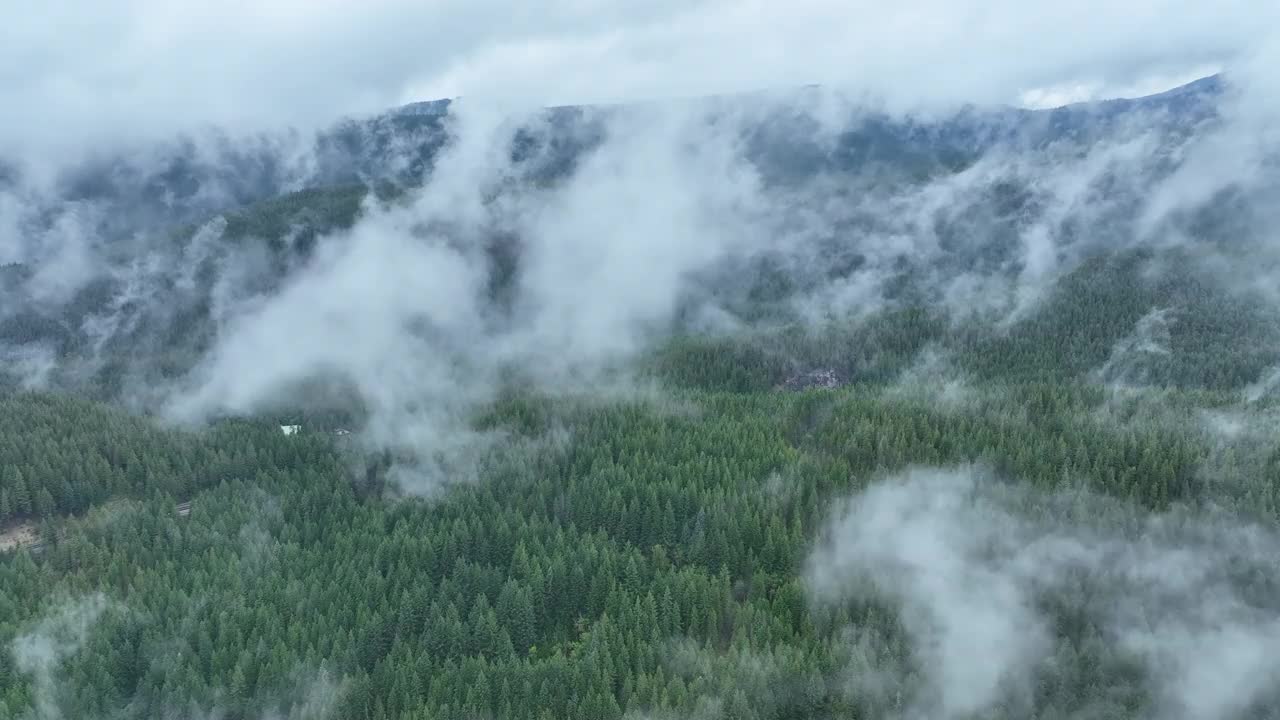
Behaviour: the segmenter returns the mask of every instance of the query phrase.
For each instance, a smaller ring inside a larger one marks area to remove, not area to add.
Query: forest
[[[760,180],[745,204],[703,222],[702,166],[649,164],[668,136],[613,157],[612,115],[559,107],[494,153],[498,170],[461,192],[447,172],[474,169],[450,153],[447,102],[338,128],[324,136],[314,178],[285,192],[282,166],[247,151],[228,167],[201,168],[195,149],[165,172],[163,199],[108,168],[83,179],[81,191],[172,205],[158,228],[103,221],[98,273],[64,287],[41,274],[57,253],[0,267],[0,720],[273,720],[642,720],[1280,718],[1280,325],[1262,197],[1223,194],[1159,227],[1178,242],[1139,242],[1134,209],[1205,111],[1196,95],[1154,101],[1163,113],[1149,167],[1119,167],[1108,144],[1076,136],[1126,128],[1122,109],[1011,113],[991,129],[970,118],[919,127],[875,116],[816,151],[804,124],[783,111],[738,138],[751,154],[714,180]],[[710,237],[707,224],[778,241],[685,257],[689,226]],[[235,203],[211,212],[200,175],[230,176]],[[714,145],[727,111],[672,145]],[[32,210],[29,226],[54,237],[64,206]],[[192,417],[176,417],[171,399],[197,394]],[[593,341],[623,357],[615,366],[598,359]],[[646,236],[649,213],[673,239]]]
[[[167,429],[117,408],[65,395],[14,391],[0,403],[0,526],[35,525],[39,542],[9,548],[0,562],[0,638],[11,651],[0,656],[0,717],[684,718],[892,717],[919,707],[943,713],[892,601],[872,596],[815,602],[805,566],[834,503],[913,467],[982,466],[1001,484],[1028,489],[1015,511],[1026,517],[1058,512],[1065,496],[1082,512],[1107,497],[1106,525],[1130,533],[1152,515],[1207,508],[1272,528],[1280,508],[1280,444],[1271,433],[1224,440],[1204,419],[1206,412],[1237,413],[1249,424],[1271,418],[1268,400],[1247,404],[1231,381],[1252,371],[1250,355],[1234,356],[1196,376],[1172,367],[1167,377],[1201,381],[1122,392],[1048,365],[1034,324],[1014,351],[975,350],[971,380],[955,393],[944,374],[899,383],[939,325],[909,314],[864,327],[856,344],[880,348],[882,371],[835,388],[777,390],[767,343],[737,350],[678,340],[654,356],[651,367],[670,389],[666,399],[577,403],[526,392],[509,394],[476,421],[532,441],[491,448],[478,483],[456,485],[428,502],[369,487],[344,439],[318,421],[289,436],[268,420],[227,420],[201,432]],[[1117,644],[1087,612],[1046,595],[1041,600],[1059,633],[1030,695],[1006,692],[981,717],[1135,717],[1160,706],[1159,684],[1141,657]],[[1229,587],[1274,609],[1273,575],[1243,566]],[[895,668],[892,693],[854,682],[871,669]],[[1247,700],[1258,718],[1278,699],[1264,692]],[[1086,338],[1079,353],[1098,352]]]

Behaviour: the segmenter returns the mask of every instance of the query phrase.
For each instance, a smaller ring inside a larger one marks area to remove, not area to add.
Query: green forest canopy
[[[909,706],[920,689],[907,680],[893,697],[850,690],[857,664],[847,633],[856,627],[884,667],[913,667],[913,649],[890,602],[816,606],[807,597],[801,566],[832,502],[912,464],[986,463],[1004,479],[1049,493],[1084,485],[1132,514],[1212,504],[1274,525],[1280,476],[1280,444],[1269,439],[1224,457],[1198,419],[1201,409],[1238,407],[1237,392],[1170,389],[1153,402],[1127,408],[1103,387],[1049,373],[1023,381],[1039,352],[1005,352],[1014,379],[977,380],[960,406],[884,381],[862,381],[838,388],[781,393],[752,378],[754,363],[745,358],[684,341],[659,354],[654,361],[690,414],[635,401],[583,405],[523,393],[504,398],[485,421],[537,439],[554,426],[570,430],[569,444],[535,443],[514,454],[497,447],[480,483],[454,487],[433,501],[393,500],[363,488],[340,438],[312,427],[290,437],[266,421],[229,421],[197,434],[172,431],[107,406],[65,396],[17,393],[0,401],[0,519],[40,523],[41,547],[7,552],[0,561],[0,640],[7,645],[100,595],[84,640],[42,670],[14,652],[0,654],[0,717],[28,717],[33,708],[55,707],[67,717],[156,717],[223,711],[227,717],[316,716],[351,718],[616,718],[624,716],[757,718],[884,717]],[[1052,668],[1031,701],[1040,716],[1097,708],[1119,718],[1138,715],[1154,701],[1140,665],[1090,624],[1076,622],[1056,639],[1072,662]],[[884,327],[881,345],[906,362],[919,344]],[[1155,412],[1160,422],[1125,420],[1139,412]],[[924,327],[907,318],[896,329]]]

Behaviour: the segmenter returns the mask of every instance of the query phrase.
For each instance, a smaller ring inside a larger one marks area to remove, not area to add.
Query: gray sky
[[[840,85],[902,103],[969,101],[1044,104],[1158,89],[1232,63],[1266,45],[1280,25],[1280,4],[1266,0],[1079,0],[1067,4],[1019,0],[788,0],[546,0],[534,3],[504,0],[120,0],[108,3],[58,0],[22,4],[11,0],[0,36],[0,149],[43,153],[111,139],[146,138],[212,122],[241,129],[286,124],[323,124],[344,113],[372,111],[407,101],[465,94],[526,103],[605,101],[813,83]]]

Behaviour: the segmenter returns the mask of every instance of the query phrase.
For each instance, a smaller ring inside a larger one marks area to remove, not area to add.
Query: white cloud
[[[507,369],[516,368],[546,389],[571,391],[608,382],[607,372],[648,347],[653,333],[668,330],[688,275],[763,237],[751,224],[762,203],[757,176],[739,154],[731,132],[709,132],[702,114],[659,109],[611,123],[609,137],[560,187],[495,199],[488,194],[516,173],[505,150],[516,127],[486,105],[465,99],[456,106],[457,136],[439,158],[431,180],[406,207],[372,208],[353,229],[321,239],[316,256],[274,295],[220,316],[219,341],[192,377],[194,385],[167,405],[170,416],[183,420],[221,412],[252,412],[272,405],[310,379],[335,376],[347,380],[370,413],[363,436],[375,446],[411,451],[424,468],[413,484],[428,492],[445,480],[469,477],[475,451],[487,440],[469,430],[468,418],[494,396]],[[491,260],[484,249],[489,234],[515,228],[522,252],[511,312],[502,311],[487,295]]]
[[[1212,720],[1234,717],[1275,688],[1280,671],[1274,656],[1280,648],[1280,626],[1273,606],[1258,607],[1243,578],[1271,576],[1278,539],[1271,531],[1202,513],[1193,518],[1177,513],[1150,515],[1115,500],[1079,492],[1051,495],[994,482],[984,471],[963,467],[951,469],[917,468],[884,479],[834,509],[807,563],[806,579],[814,600],[824,603],[855,597],[883,597],[900,607],[904,626],[922,663],[924,690],[904,717],[969,717],[1003,703],[1013,716],[1031,716],[1023,694],[1046,671],[1063,672],[1050,664],[1054,645],[1070,641],[1053,633],[1053,617],[1037,599],[1050,592],[1074,612],[1085,614],[1108,643],[1142,661],[1155,717]],[[1056,717],[1093,717],[1091,713],[1059,708]],[[1089,700],[1101,700],[1102,691],[1094,691]]]
[[[1076,81],[1044,87],[1034,88],[1020,93],[1019,102],[1021,106],[1033,109],[1055,108],[1070,104],[1113,98],[1138,98],[1166,91],[1223,71],[1220,64],[1206,64],[1181,72],[1169,74],[1159,73],[1142,76],[1127,84],[1110,84],[1101,80]]]
[[[487,0],[373,0],[357,3],[344,0],[204,3],[126,0],[108,5],[53,0],[9,13],[0,30],[0,149],[42,151],[114,137],[139,137],[212,123],[249,127],[278,123],[316,124],[343,113],[377,110],[400,102],[456,94],[518,97],[532,103],[622,100],[819,82],[864,89],[909,103],[921,100],[1015,102],[1029,91],[1043,102],[1142,88],[1210,66],[1227,65],[1261,47],[1280,25],[1277,6],[1252,0],[1228,0],[1210,5],[1168,0],[1115,3],[1099,0],[1052,5],[1004,0],[983,3],[921,0],[888,4],[813,0],[790,2],[699,0],[638,3],[562,0],[527,5]]]
[[[919,0],[886,6],[864,2],[669,0],[640,4],[579,0],[517,5],[487,0],[174,3],[126,0],[107,9],[53,0],[0,26],[0,149],[68,158],[104,140],[138,140],[215,122],[242,130],[275,123],[328,124],[340,113],[378,110],[399,102],[462,94],[450,114],[453,141],[412,208],[370,214],[352,231],[321,239],[318,257],[263,303],[242,306],[220,294],[214,303],[220,331],[191,391],[171,407],[179,415],[259,409],[303,380],[336,373],[354,381],[393,446],[437,437],[485,398],[502,365],[534,365],[548,385],[633,355],[650,341],[645,331],[668,322],[692,274],[735,252],[748,253],[762,234],[796,251],[813,238],[830,236],[853,209],[875,218],[863,270],[814,294],[810,305],[831,313],[878,308],[889,272],[905,254],[925,263],[943,253],[933,224],[941,210],[983,207],[988,188],[1003,177],[1031,176],[1047,207],[1044,222],[1020,232],[1018,290],[1046,286],[1075,256],[1060,257],[1051,229],[1067,216],[1107,206],[1091,190],[1101,177],[1147,153],[1143,143],[1103,145],[1082,158],[991,159],[899,197],[842,188],[828,196],[806,187],[800,200],[760,189],[734,144],[733,122],[713,127],[677,108],[610,123],[608,141],[559,190],[491,203],[492,189],[510,180],[508,118],[527,105],[690,95],[818,82],[872,95],[901,108],[936,102],[1015,102],[1031,93],[1041,102],[1122,92],[1262,55],[1280,10],[1238,0],[1202,8],[1165,0],[1120,4],[1094,0],[1059,7],[1003,0],[985,3]],[[71,216],[46,237],[21,239],[41,252],[0,248],[0,257],[44,262],[36,286],[45,301],[65,300],[100,266],[95,228]],[[495,229],[517,231],[524,244],[517,317],[497,320],[480,296],[489,272],[475,238]],[[939,269],[939,285],[974,308],[1006,299],[1006,278]],[[848,108],[836,94],[812,93],[826,130],[845,127]],[[0,197],[0,239],[19,235],[20,205]],[[1172,208],[1208,187],[1195,177],[1160,191]],[[430,222],[463,229],[452,238],[416,230]],[[1017,299],[1024,310],[1036,297],[1023,291]],[[792,236],[779,230],[795,214]]]

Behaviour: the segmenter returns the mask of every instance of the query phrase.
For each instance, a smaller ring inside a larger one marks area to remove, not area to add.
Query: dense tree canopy
[[[889,605],[814,606],[807,597],[800,566],[831,503],[906,465],[987,462],[1007,478],[1048,490],[1080,486],[1151,509],[1210,502],[1273,520],[1280,469],[1276,445],[1224,459],[1191,419],[1200,408],[1230,405],[1231,395],[1180,391],[1158,404],[1165,423],[1126,423],[1124,406],[1100,387],[1062,382],[985,384],[958,407],[880,383],[801,392],[745,391],[753,382],[708,377],[702,351],[685,348],[665,356],[672,373],[727,389],[677,391],[685,411],[629,402],[583,405],[521,394],[504,399],[486,420],[537,440],[554,425],[571,428],[570,443],[534,443],[517,453],[496,448],[480,483],[453,487],[431,502],[358,493],[351,459],[337,437],[310,427],[290,437],[268,423],[228,422],[200,432],[169,431],[121,411],[65,397],[18,393],[0,403],[3,519],[8,523],[40,520],[41,547],[10,551],[0,563],[0,638],[8,645],[76,598],[100,592],[106,601],[83,641],[42,676],[13,653],[0,654],[0,717],[21,717],[44,701],[75,717],[155,717],[214,711],[251,718],[273,710],[357,718],[607,718],[642,712],[658,717],[881,717],[911,697],[909,685],[897,700],[851,691],[848,676],[870,655],[885,667],[911,667],[912,651]],[[1034,699],[1044,715],[1085,708],[1104,687],[1119,716],[1135,713],[1149,701],[1134,662],[1084,624],[1058,639],[1066,659]],[[1248,479],[1207,487],[1204,470],[1211,461],[1218,477]],[[871,641],[858,649],[849,642],[851,627]],[[190,500],[189,516],[174,510]]]
[[[181,429],[110,402],[187,376],[214,342],[219,292],[259,299],[279,290],[327,234],[351,227],[371,204],[403,201],[443,144],[437,115],[408,116],[366,132],[352,127],[325,140],[337,157],[396,153],[396,123],[435,137],[407,162],[398,183],[341,175],[343,183],[262,200],[162,236],[154,274],[104,273],[61,305],[32,303],[0,317],[0,344],[49,354],[48,391],[31,392],[0,366],[0,523],[0,718],[266,718],[615,720],[619,718],[779,719],[927,717],[930,667],[900,598],[876,592],[818,602],[807,565],[836,507],[914,466],[983,467],[1011,494],[1012,511],[1034,526],[1080,520],[1123,537],[1141,537],[1150,519],[1210,518],[1272,538],[1280,518],[1280,444],[1267,379],[1280,362],[1280,313],[1246,289],[1233,289],[1195,262],[1194,249],[1098,245],[1022,305],[967,306],[947,299],[930,267],[890,262],[874,304],[817,318],[799,312],[809,293],[862,267],[855,242],[795,267],[767,253],[697,282],[630,371],[649,392],[585,399],[520,385],[522,368],[501,368],[498,396],[469,421],[502,440],[484,446],[473,477],[434,479],[425,498],[397,483],[398,451],[360,442],[368,407],[322,378],[266,413]],[[1160,673],[1098,622],[1099,580],[1072,576],[1070,587],[1037,587],[1033,601],[1054,632],[1032,687],[1001,688],[1001,701],[965,718],[1161,717]],[[981,266],[993,287],[1018,275],[1017,233],[1036,202],[1034,188],[999,179],[954,217],[937,219],[938,263]],[[831,174],[882,161],[904,185],[969,165],[968,141],[919,155],[910,140],[872,122],[828,157],[773,157],[776,190],[820,165]],[[477,243],[485,323],[518,322],[524,237],[497,221],[459,240]],[[573,141],[521,133],[510,150],[520,171],[502,181],[545,189],[571,175],[580,149],[600,142],[595,122],[561,109],[552,123],[586,127]],[[1248,600],[1239,612],[1280,616],[1277,573],[1246,562],[1224,564],[1224,585]],[[689,307],[714,295],[744,327],[708,334]],[[0,267],[0,301],[22,297],[36,269]],[[1274,689],[1240,705],[1241,717],[1277,717]],[[1053,227],[1064,243],[1091,228]],[[1208,242],[1229,227],[1222,218],[1197,240]],[[152,291],[162,301],[112,303]]]

